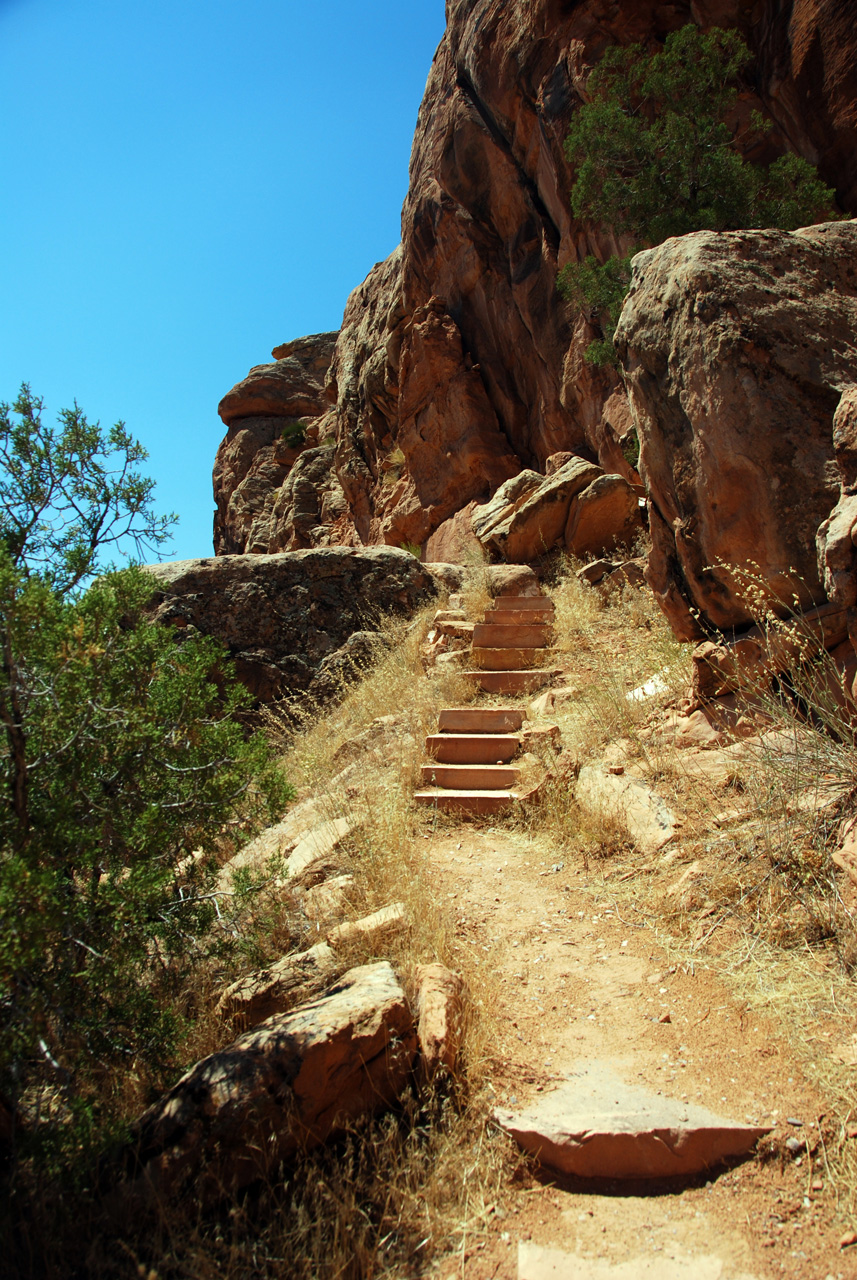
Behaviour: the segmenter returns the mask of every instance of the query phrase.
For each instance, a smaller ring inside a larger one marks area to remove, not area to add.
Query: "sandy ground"
[[[505,1198],[487,1216],[486,1227],[438,1267],[442,1280],[513,1280],[518,1274],[518,1242],[562,1249],[581,1258],[623,1262],[643,1256],[655,1260],[685,1260],[696,1280],[778,1276],[846,1280],[857,1277],[857,1248],[839,1249],[843,1224],[834,1222],[835,1199],[825,1176],[823,1109],[774,1027],[740,1005],[702,961],[686,967],[672,965],[650,930],[624,920],[609,883],[596,867],[586,871],[514,831],[464,825],[425,836],[438,879],[436,890],[455,907],[457,949],[469,952],[487,974],[483,998],[491,1000],[498,1030],[490,1075],[498,1106],[530,1103],[583,1060],[607,1058],[628,1081],[701,1104],[733,1119],[773,1125],[756,1158],[688,1184],[575,1184],[542,1171],[534,1174],[524,1161]],[[816,1154],[795,1159],[784,1150],[787,1137],[808,1136]]]

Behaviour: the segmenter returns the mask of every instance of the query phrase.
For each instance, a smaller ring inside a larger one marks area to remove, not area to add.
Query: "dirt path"
[[[825,1184],[819,1126],[821,1106],[771,1024],[744,1009],[703,963],[675,967],[650,930],[626,923],[602,874],[565,863],[517,831],[464,824],[429,835],[429,857],[439,876],[436,890],[455,906],[456,948],[469,953],[486,975],[484,991],[474,995],[492,1002],[497,1029],[491,1076],[498,1106],[526,1104],[564,1078],[581,1060],[609,1059],[627,1081],[703,1105],[736,1120],[773,1124],[776,1153],[685,1185],[574,1184],[543,1172],[535,1180],[525,1168],[506,1201],[485,1214],[485,1228],[440,1267],[441,1280],[516,1280],[521,1246],[522,1278],[576,1276],[577,1268],[550,1269],[550,1258],[533,1259],[534,1247],[548,1247],[603,1264],[581,1274],[613,1276],[603,1265],[647,1257],[649,1266],[615,1273],[629,1280],[638,1275],[730,1280],[774,1276],[845,1280],[857,1275],[857,1259],[840,1249],[832,1196]],[[799,1133],[818,1146],[818,1162],[781,1155],[785,1140]]]

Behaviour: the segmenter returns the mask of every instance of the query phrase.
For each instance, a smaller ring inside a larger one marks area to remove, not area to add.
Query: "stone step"
[[[520,747],[520,740],[516,735],[492,734],[459,734],[445,733],[427,736],[426,741],[426,750],[433,760],[446,764],[489,764],[506,763],[514,757]]]
[[[494,608],[502,610],[547,610],[552,613],[555,607],[553,602],[548,596],[541,595],[537,596],[499,596],[494,599]]]
[[[770,1128],[727,1119],[685,1099],[669,1098],[618,1077],[611,1062],[591,1060],[578,1064],[573,1076],[520,1111],[495,1110],[496,1122],[526,1151],[538,1157],[542,1165],[562,1173],[583,1178],[640,1179],[691,1176],[714,1167],[723,1162],[745,1158]]]
[[[464,815],[479,816],[506,812],[514,805],[514,796],[507,791],[480,790],[462,791],[427,789],[415,793],[414,799],[419,804],[433,807],[439,810]]]
[[[473,646],[480,648],[543,648],[548,644],[550,636],[550,628],[543,625],[506,625],[485,622],[474,625],[472,640]]]
[[[539,647],[481,647],[473,645],[471,652],[473,665],[487,671],[502,671],[535,667],[544,656],[546,649]]]
[[[554,669],[542,668],[533,670],[511,670],[487,671],[466,670],[461,673],[462,677],[482,691],[501,695],[525,693],[530,693],[540,688],[560,673]]]
[[[553,612],[548,611],[522,610],[508,610],[493,609],[485,611],[484,622],[496,625],[540,625],[551,628],[554,616]]]
[[[447,708],[439,711],[438,730],[442,733],[513,733],[521,729],[524,718],[524,712],[515,708]]]
[[[515,767],[479,764],[444,764],[436,762],[421,766],[421,780],[424,785],[457,790],[477,790],[482,791],[505,790],[515,786],[519,780],[520,770]]]

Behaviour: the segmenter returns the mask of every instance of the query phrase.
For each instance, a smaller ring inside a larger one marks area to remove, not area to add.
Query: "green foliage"
[[[591,100],[576,111],[564,146],[576,172],[570,200],[576,218],[610,227],[615,233],[631,237],[637,249],[697,230],[723,230],[770,226],[789,229],[834,217],[833,191],[820,181],[812,165],[796,155],[784,155],[768,167],[748,162],[736,147],[741,142],[728,120],[738,98],[738,78],[751,62],[751,55],[737,31],[716,29],[704,34],[690,23],[669,35],[662,50],[650,56],[640,45],[609,48],[588,81]],[[621,308],[620,269],[629,259],[611,259],[601,267],[592,258],[564,269],[559,286],[574,301],[577,295],[601,317],[605,339],[589,357],[603,364]],[[753,119],[754,134],[761,135],[770,127],[756,114]]]
[[[40,424],[42,405],[24,389],[15,406],[0,405],[0,473],[3,477],[0,555],[0,721],[6,734],[0,762],[5,783],[0,818],[0,1084],[24,1132],[44,1149],[80,1140],[82,1129],[98,1129],[112,1110],[107,1081],[115,1070],[140,1077],[169,1068],[183,1029],[177,996],[191,962],[217,946],[212,860],[189,858],[200,845],[210,851],[225,822],[238,812],[248,826],[281,811],[291,794],[261,735],[247,736],[235,717],[249,697],[227,668],[222,650],[212,639],[189,633],[180,640],[144,617],[155,581],[139,567],[105,573],[84,590],[83,580],[99,568],[99,552],[124,537],[141,544],[163,541],[169,523],[151,514],[152,484],[135,471],[145,452],[130,436],[89,427],[77,407],[60,415],[63,430],[55,435]]]
[[[281,437],[289,448],[299,448],[303,446],[305,442],[306,424],[297,418],[286,422],[281,431]]]

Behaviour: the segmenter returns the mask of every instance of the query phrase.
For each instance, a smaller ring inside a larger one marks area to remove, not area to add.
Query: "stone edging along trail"
[[[823,1171],[823,1109],[774,1025],[746,1008],[704,963],[673,964],[651,930],[628,922],[606,876],[567,865],[521,828],[439,824],[428,835],[429,857],[456,918],[455,948],[485,973],[497,1031],[490,1072],[496,1123],[539,1160],[539,1171],[486,1216],[484,1231],[441,1265],[442,1280],[549,1280],[635,1280],[640,1277],[746,1280],[764,1276],[847,1277],[857,1275],[850,1256],[843,1254]],[[527,715],[525,698],[553,672],[520,670],[549,639],[544,598],[533,598],[507,611],[501,598],[473,636],[474,682],[509,699],[524,695],[518,706],[453,708],[441,713],[437,734],[429,736],[419,804],[468,815],[500,814],[514,804],[516,737]],[[540,635],[529,619],[539,614]]]

